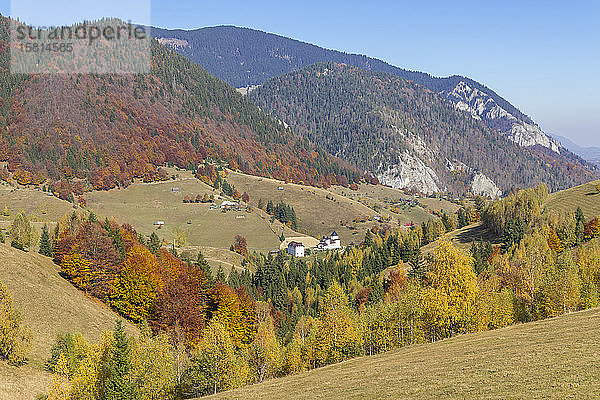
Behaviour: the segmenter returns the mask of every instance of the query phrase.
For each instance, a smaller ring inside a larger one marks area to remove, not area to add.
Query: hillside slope
[[[599,190],[600,181],[595,181],[575,187],[551,194],[548,198],[544,205],[545,209],[567,212],[575,212],[580,206],[586,218],[591,219],[596,217],[600,217],[600,188]]]
[[[84,181],[84,188],[108,189],[129,184],[135,177],[150,181],[164,179],[165,173],[158,168],[166,163],[192,169],[204,160],[219,160],[249,173],[321,185],[336,183],[343,174],[345,180],[351,180],[358,173],[305,141],[301,141],[277,121],[263,112],[231,87],[192,62],[153,40],[151,48],[152,74],[126,75],[58,74],[45,76],[33,75],[13,75],[9,73],[8,19],[0,16],[0,126],[3,130],[0,140],[0,161],[8,161],[8,169],[20,177],[20,183],[41,183],[46,177],[55,180],[79,178]],[[6,178],[8,171],[1,167],[1,177]]]
[[[4,361],[0,361],[0,399],[32,399],[38,394],[46,392],[51,376],[43,370],[44,362],[50,357],[50,349],[58,333],[73,332],[81,332],[90,343],[98,340],[103,332],[112,330],[118,315],[99,301],[85,295],[60,276],[56,267],[50,259],[34,253],[26,253],[14,249],[4,244],[0,244],[0,280],[6,285],[14,300],[14,306],[20,311],[25,324],[32,331],[33,339],[28,365],[18,368],[7,365]],[[127,330],[132,334],[137,330],[132,324],[126,323]]]
[[[341,399],[438,399],[442,398],[469,399],[562,399],[566,398],[591,399],[600,396],[600,367],[596,356],[600,350],[600,309],[593,309],[556,318],[475,334],[469,334],[430,344],[411,346],[376,356],[360,358],[298,375],[279,379],[210,397],[214,399]]]
[[[492,196],[515,187],[530,187],[545,181],[553,191],[592,180],[595,176],[584,163],[566,159],[550,161],[553,153],[549,150],[539,152],[520,147],[468,115],[457,110],[435,93],[419,85],[386,73],[376,73],[343,64],[327,63],[313,65],[268,81],[251,92],[248,96],[263,109],[272,113],[299,133],[338,157],[374,174],[384,183],[393,187],[415,189],[425,193],[431,193],[448,190],[463,194],[467,191]]]
[[[50,355],[50,348],[59,332],[80,332],[91,342],[98,340],[103,332],[114,328],[115,319],[120,318],[103,303],[86,295],[60,276],[57,268],[51,259],[34,253],[25,253],[0,243],[0,278],[14,298],[14,304],[21,312],[24,322],[31,330],[34,337],[30,354],[30,365],[41,367]],[[130,333],[136,331],[133,325],[127,324]]]
[[[402,69],[380,60],[357,54],[349,54],[338,51],[325,49],[311,44],[273,34],[251,29],[232,26],[217,26],[188,31],[151,28],[152,35],[181,54],[200,64],[210,72],[235,87],[245,87],[263,84],[267,80],[316,63],[329,62],[342,63],[377,72],[386,72],[422,85],[446,98],[458,109],[466,112],[522,146],[532,146],[539,145],[549,149],[555,153],[568,153],[558,142],[544,133],[534,121],[491,89],[480,83],[466,77],[455,75],[442,78],[433,76],[427,73]]]

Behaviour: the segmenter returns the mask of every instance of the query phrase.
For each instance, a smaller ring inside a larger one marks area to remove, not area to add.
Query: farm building
[[[227,200],[225,200],[221,203],[220,208],[223,209],[230,209],[238,206],[238,203],[229,201]]]
[[[288,244],[287,251],[287,253],[295,257],[304,257],[304,253],[305,249],[303,243],[293,241]]]
[[[325,250],[329,250],[340,249],[341,247],[341,242],[338,234],[334,231],[329,237],[323,237],[320,242],[317,246],[318,249]]]
[[[164,221],[163,221],[155,221],[153,225],[159,229],[166,224],[165,223]]]

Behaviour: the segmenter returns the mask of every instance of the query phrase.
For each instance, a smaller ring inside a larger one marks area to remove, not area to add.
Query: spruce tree
[[[241,285],[240,274],[235,270],[237,269],[233,268],[232,269],[229,275],[228,281],[228,285],[236,289],[240,287]]]
[[[409,262],[411,268],[408,274],[409,278],[411,278],[421,282],[426,278],[428,270],[427,265],[421,254],[420,249],[417,249]]]
[[[159,251],[161,246],[160,245],[160,240],[158,236],[154,231],[150,236],[149,239],[148,244],[148,248],[151,253],[156,255]]]
[[[116,228],[112,234],[113,242],[115,249],[119,254],[121,260],[125,259],[126,251],[125,243],[119,228]]]
[[[576,221],[580,221],[583,223],[585,223],[585,217],[582,209],[580,208],[582,207],[578,207],[576,211],[575,218],[576,216]]]
[[[52,254],[56,254],[56,250],[57,244],[59,237],[59,224],[57,223],[56,222],[55,227],[52,237]]]
[[[220,264],[215,280],[218,282],[226,283],[226,278],[222,267]]]
[[[209,286],[212,287],[214,286],[214,280],[210,266],[206,260],[204,258],[203,254],[199,251],[196,262],[196,266],[202,270],[205,274],[207,278]]]
[[[128,400],[137,398],[134,385],[129,376],[132,368],[131,357],[131,349],[130,342],[126,334],[121,320],[117,320],[113,336],[113,342],[109,356],[104,365],[104,373],[105,379],[103,383],[102,398],[108,400]]]
[[[373,236],[371,230],[367,230],[365,234],[364,245],[367,246],[371,246],[373,242]]]
[[[575,233],[577,244],[582,243],[584,239],[585,230],[585,226],[583,222],[579,219],[576,223],[575,229]]]
[[[50,242],[49,233],[47,225],[45,224],[42,229],[42,233],[40,239],[39,253],[44,256],[51,257],[53,254],[52,250],[52,246]]]

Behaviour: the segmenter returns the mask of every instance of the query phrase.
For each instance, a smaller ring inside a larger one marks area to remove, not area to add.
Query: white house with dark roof
[[[340,249],[341,247],[341,242],[338,234],[334,231],[329,237],[323,237],[320,242],[317,246],[318,249],[325,250],[329,250]]]
[[[304,257],[305,253],[305,248],[303,244],[299,242],[293,241],[289,242],[287,248],[287,253],[295,257]]]

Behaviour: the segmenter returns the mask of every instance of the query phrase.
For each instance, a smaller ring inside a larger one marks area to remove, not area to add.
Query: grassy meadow
[[[21,313],[24,323],[31,331],[33,335],[32,347],[29,352],[29,361],[26,366],[18,368],[7,365],[4,361],[0,361],[0,399],[33,399],[35,395],[46,391],[51,376],[43,370],[44,362],[49,358],[51,347],[58,333],[81,332],[89,342],[96,342],[104,332],[113,329],[117,315],[99,300],[87,296],[61,277],[56,266],[50,259],[35,253],[25,253],[0,243],[0,280],[6,285],[14,300],[14,305]],[[135,333],[137,328],[126,322],[128,333]]]
[[[194,178],[189,172],[179,170],[180,180],[148,184],[136,183],[124,189],[115,189],[108,191],[98,191],[87,194],[87,204],[97,215],[114,217],[118,222],[129,223],[137,230],[146,235],[155,232],[169,244],[177,237],[183,235],[186,246],[204,246],[221,249],[229,249],[236,235],[240,234],[246,238],[249,250],[266,252],[279,248],[281,232],[286,236],[298,236],[295,232],[277,222],[271,224],[268,217],[257,212],[233,211],[222,213],[220,209],[210,210],[210,204],[183,204],[183,198],[187,195],[195,197],[206,193],[215,195],[215,203],[220,204],[224,199],[219,198],[220,192]],[[164,221],[165,225],[159,230],[153,225],[155,221]],[[174,192],[174,187],[179,190]]]
[[[596,399],[600,394],[600,364],[597,356],[600,352],[600,309],[593,309],[542,321],[512,326],[498,330],[460,336],[430,344],[408,346],[394,351],[370,357],[364,357],[300,374],[278,379],[209,397],[213,399],[281,399],[285,400],[306,399],[350,400],[356,399]]]
[[[502,245],[502,238],[498,237],[487,229],[481,222],[477,222],[446,234],[444,237],[449,238],[454,245],[464,251],[470,251],[473,242],[484,241],[488,241],[495,245]],[[424,254],[429,254],[436,248],[439,242],[439,239],[422,247],[421,249]]]
[[[389,219],[392,226],[405,225],[409,223],[421,223],[435,217],[431,212],[435,210],[444,210],[451,213],[458,211],[459,206],[445,200],[433,199],[419,199],[419,206],[397,205],[399,199],[410,200],[414,198],[397,189],[381,186],[361,184],[357,191],[337,186],[326,189],[304,186],[261,177],[257,177],[229,171],[228,180],[240,191],[249,193],[252,205],[256,206],[260,198],[265,202],[271,200],[275,203],[282,201],[290,205],[295,209],[298,220],[298,231],[318,238],[335,230],[340,236],[342,244],[357,243],[363,240],[365,231],[378,223],[373,218],[378,215]],[[391,211],[395,204],[398,212]]]
[[[54,222],[59,220],[66,214],[71,212],[73,208],[71,204],[56,197],[37,189],[18,187],[13,186],[6,183],[0,183],[0,214],[7,208],[9,212],[9,216],[0,215],[0,221],[5,222],[10,222],[13,216],[23,211],[28,215],[33,222]]]
[[[579,207],[581,207],[587,219],[591,219],[600,216],[600,191],[598,187],[600,181],[595,181],[559,192],[551,193],[544,205],[545,209],[556,210],[566,212],[574,212]]]
[[[444,211],[450,214],[456,213],[461,206],[447,200],[438,198],[421,197],[415,198],[414,196],[407,194],[402,190],[380,185],[376,186],[363,183],[359,185],[357,191],[353,191],[347,188],[340,187],[336,187],[337,192],[347,197],[359,200],[359,199],[370,200],[381,206],[389,207],[401,200],[409,201],[414,200],[418,202],[418,207],[406,208],[410,213],[404,217],[408,219],[414,219],[414,222],[424,222],[432,217],[430,211]]]
[[[343,244],[362,241],[364,237],[364,231],[374,224],[372,218],[379,213],[358,202],[338,194],[331,190],[288,183],[272,179],[252,176],[229,171],[227,179],[240,192],[247,192],[250,197],[250,203],[256,207],[260,198],[266,203],[270,199],[275,205],[281,201],[292,206],[296,213],[298,225],[298,232],[318,238],[331,233],[335,230],[339,234]],[[356,218],[365,220],[365,222],[353,223]],[[279,190],[280,186],[284,190]]]

